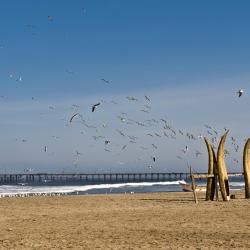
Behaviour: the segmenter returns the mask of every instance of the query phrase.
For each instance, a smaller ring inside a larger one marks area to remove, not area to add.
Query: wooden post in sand
[[[215,200],[214,199],[214,196],[217,183],[216,182],[216,176],[215,176],[217,161],[216,163],[216,158],[212,145],[207,139],[208,138],[204,138],[207,147],[208,153],[208,175],[215,175],[212,177],[208,177],[207,179],[206,196],[206,201],[212,200],[211,201]]]
[[[195,189],[196,189],[195,179],[193,175],[191,165],[190,168],[190,176],[192,183],[192,187],[194,198],[196,205],[198,202],[198,201]]]
[[[215,184],[215,191],[216,201],[219,201],[218,186],[218,172],[217,167],[216,165],[215,172],[214,180]]]
[[[249,151],[250,143],[250,139],[249,137],[246,143],[244,148],[243,159],[243,169],[244,173],[245,187],[245,198],[250,199],[250,168]]]
[[[218,175],[219,182],[221,193],[223,200],[223,201],[227,201],[230,199],[229,188],[228,176],[224,158],[224,146],[228,131],[222,136],[220,143],[219,144],[217,155],[217,159]]]

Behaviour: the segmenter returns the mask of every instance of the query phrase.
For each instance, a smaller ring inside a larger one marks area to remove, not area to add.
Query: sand
[[[204,202],[204,194],[198,196],[200,201],[197,205],[193,202],[192,193],[153,193],[151,194],[87,195],[79,196],[43,197],[9,198],[0,198],[0,249],[250,249],[250,200],[243,199],[243,195],[236,193],[236,199],[226,202]]]

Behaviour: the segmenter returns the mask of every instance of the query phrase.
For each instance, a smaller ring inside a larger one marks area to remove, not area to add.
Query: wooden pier
[[[76,173],[78,174],[72,173],[60,173],[56,174],[44,173],[28,173],[10,174],[4,173],[6,174],[0,174],[0,184],[17,183],[52,182],[73,182],[78,181],[86,183],[112,183],[137,182],[170,181],[175,181],[184,179],[189,181],[190,177],[190,173],[91,173]],[[197,175],[206,175],[206,173],[197,173]],[[236,173],[230,173],[233,175]]]

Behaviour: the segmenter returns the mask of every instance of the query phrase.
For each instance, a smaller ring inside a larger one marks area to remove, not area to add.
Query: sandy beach
[[[88,195],[78,196],[7,198],[0,199],[0,221],[1,225],[0,238],[0,249],[250,249],[250,201],[243,198],[243,194],[237,193],[235,199],[228,202],[204,202],[204,194],[199,194],[199,204],[194,204],[192,193],[152,193],[150,194]]]

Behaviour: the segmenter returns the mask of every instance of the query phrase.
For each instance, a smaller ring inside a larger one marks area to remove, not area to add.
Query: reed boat
[[[184,181],[180,181],[179,184],[184,192],[193,192],[192,185],[187,183]],[[195,190],[197,192],[206,192],[206,186],[200,186],[196,185]]]

